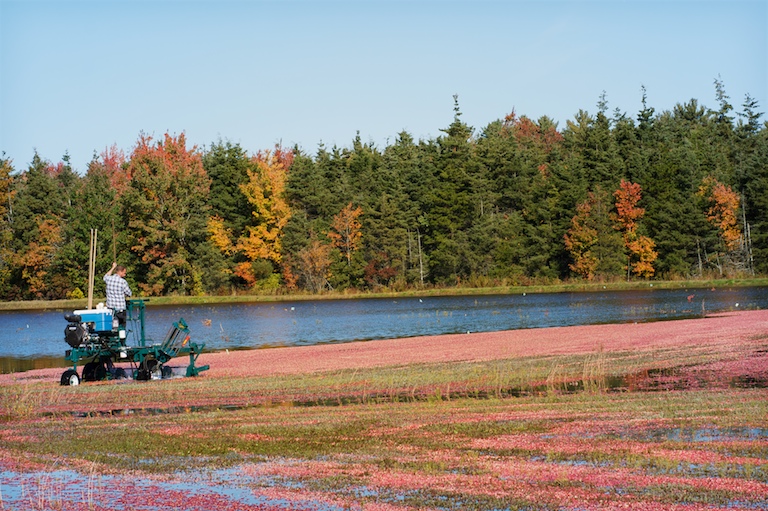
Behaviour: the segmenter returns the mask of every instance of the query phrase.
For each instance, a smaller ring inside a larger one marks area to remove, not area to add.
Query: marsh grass
[[[165,415],[134,415],[95,417],[88,419],[66,418],[52,421],[20,420],[15,433],[26,441],[0,442],[1,447],[46,457],[62,453],[123,468],[136,466],[141,462],[148,466],[163,458],[178,459],[197,456],[217,460],[233,456],[238,459],[251,455],[307,458],[344,452],[364,453],[378,450],[387,443],[411,443],[427,449],[469,440],[521,434],[546,434],[558,426],[551,415],[566,417],[597,417],[629,414],[636,420],[662,420],[667,428],[685,426],[693,428],[700,422],[726,428],[733,423],[763,423],[768,405],[759,401],[757,391],[743,391],[735,401],[731,393],[695,392],[649,396],[643,393],[614,394],[607,400],[604,395],[583,393],[563,396],[535,396],[513,399],[455,399],[451,401],[297,407],[254,407],[237,410]],[[506,415],[525,412],[519,419],[483,420],[482,416],[492,410],[504,410]],[[632,429],[606,435],[633,436]],[[757,456],[764,454],[759,448],[748,453]],[[420,422],[424,417],[435,417],[436,421]],[[419,426],[411,430],[404,426],[415,423]]]
[[[64,400],[60,398],[55,389],[47,388],[37,385],[25,383],[16,385],[0,385],[0,421],[12,421],[18,419],[28,418],[37,414],[43,405],[53,402],[63,402]]]
[[[584,391],[593,393],[605,391],[607,387],[606,356],[601,346],[596,354],[588,356],[584,362],[582,374],[582,386]]]
[[[443,364],[419,364],[378,368],[341,370],[307,374],[233,378],[185,378],[167,381],[141,383],[132,381],[63,387],[47,382],[0,385],[0,421],[35,415],[124,415],[130,413],[154,413],[246,408],[252,406],[317,406],[451,400],[459,398],[499,398],[544,395],[554,396],[576,392],[601,393],[640,390],[665,390],[672,387],[683,391],[692,379],[720,378],[715,370],[693,371],[714,362],[738,361],[768,348],[768,340],[755,340],[748,347],[732,348],[703,345],[682,350],[673,348],[639,352],[609,352],[599,348],[590,353]],[[706,388],[708,383],[705,379],[700,386]]]

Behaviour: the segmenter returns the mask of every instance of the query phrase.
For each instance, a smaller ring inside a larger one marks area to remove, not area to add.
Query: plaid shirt
[[[114,275],[105,275],[103,278],[106,284],[106,307],[118,311],[125,310],[125,297],[133,295],[126,280],[118,275],[112,274]]]

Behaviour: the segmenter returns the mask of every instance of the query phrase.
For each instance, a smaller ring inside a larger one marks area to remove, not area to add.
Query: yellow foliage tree
[[[235,248],[243,253],[250,262],[262,259],[270,260],[278,267],[282,256],[281,238],[285,227],[290,217],[290,209],[285,197],[285,184],[291,159],[278,148],[274,153],[267,152],[261,153],[254,158],[256,165],[254,169],[248,171],[248,179],[240,188],[252,207],[255,225],[248,226],[244,235],[238,240]],[[226,245],[222,224],[217,232],[220,238],[219,249]],[[237,274],[247,273],[244,265]],[[213,228],[217,227],[214,221]]]
[[[634,263],[632,270],[635,274],[647,278],[652,276],[655,272],[653,262],[657,259],[658,254],[655,250],[655,242],[649,237],[640,235],[636,235],[633,240],[628,242],[628,248],[631,253],[636,255],[637,259]]]
[[[595,197],[591,191],[588,199],[577,205],[577,213],[571,220],[571,229],[563,236],[566,248],[575,262],[569,265],[570,269],[583,278],[593,280],[598,264],[598,260],[592,252],[591,248],[598,242],[598,231],[590,225],[590,217]]]
[[[235,251],[235,247],[232,241],[232,231],[228,228],[225,225],[224,219],[216,215],[214,215],[208,219],[207,226],[207,231],[210,239],[214,246],[218,248],[223,254],[230,255]]]

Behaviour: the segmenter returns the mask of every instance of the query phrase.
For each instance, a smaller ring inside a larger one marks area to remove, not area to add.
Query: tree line
[[[98,228],[97,275],[108,269],[113,259],[127,267],[133,291],[152,296],[177,294],[285,293],[295,291],[406,289],[456,285],[521,285],[571,280],[668,279],[768,274],[768,123],[762,122],[757,102],[747,94],[739,112],[735,111],[720,80],[714,81],[718,108],[707,108],[694,99],[657,114],[642,89],[642,109],[634,116],[609,108],[603,92],[594,115],[582,109],[561,129],[547,116],[534,120],[513,112],[477,131],[465,123],[455,96],[453,121],[435,138],[418,141],[404,131],[383,149],[362,141],[359,132],[349,147],[318,147],[314,153],[280,146],[250,154],[238,144],[219,139],[208,148],[188,147],[184,133],[156,138],[142,133],[129,154],[114,146],[93,157],[84,172],[73,169],[67,154],[55,165],[35,153],[27,169],[18,169],[3,155],[0,165],[0,300],[78,298],[87,288],[90,230]],[[96,290],[103,293],[103,282],[96,278]]]

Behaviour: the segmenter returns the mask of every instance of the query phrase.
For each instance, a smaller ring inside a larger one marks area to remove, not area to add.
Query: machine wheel
[[[103,363],[97,362],[90,362],[84,365],[82,377],[84,381],[100,381],[105,379],[107,373],[106,368]]]
[[[144,381],[152,379],[162,379],[162,369],[159,363],[156,359],[144,359],[136,373],[136,380],[140,380]]]
[[[158,380],[163,378],[163,369],[158,361],[154,359],[147,361],[147,368],[149,373],[152,380]]]
[[[112,379],[117,380],[129,378],[126,372],[123,368],[116,368],[113,373],[112,375]]]
[[[80,378],[77,372],[73,369],[68,369],[63,373],[61,378],[61,382],[60,382],[62,386],[76,386],[80,384]]]
[[[143,363],[142,366],[135,370],[134,375],[134,379],[138,381],[145,381],[150,379],[150,375],[143,366]]]

